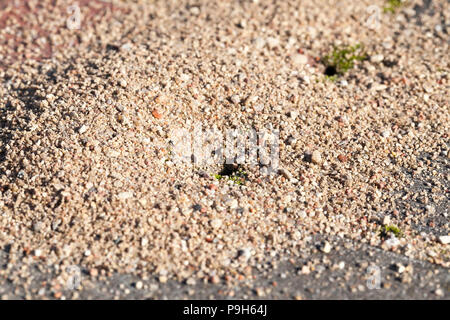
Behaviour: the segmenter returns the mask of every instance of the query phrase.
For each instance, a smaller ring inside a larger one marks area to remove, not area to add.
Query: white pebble
[[[200,13],[200,8],[196,6],[194,6],[190,8],[190,13],[195,16],[198,16]]]
[[[243,257],[246,261],[247,260],[251,257],[251,249],[248,248],[244,248],[239,251],[239,257]]]
[[[241,102],[241,100],[239,96],[237,95],[232,95],[230,99],[234,104],[237,104]]]
[[[308,63],[308,59],[306,55],[300,54],[295,54],[292,56],[292,60],[294,64],[300,66],[304,65]]]
[[[145,238],[145,237],[141,239],[141,246],[145,247],[149,242],[147,238]]]
[[[391,131],[389,130],[385,130],[382,132],[382,136],[385,138],[389,137],[391,133]]]
[[[370,59],[371,62],[374,63],[378,63],[382,61],[383,61],[384,57],[382,54],[379,54],[372,56]]]
[[[226,203],[229,207],[231,209],[236,209],[238,206],[238,201],[235,199],[228,199],[230,200],[226,201]]]
[[[118,198],[122,200],[124,200],[132,197],[133,195],[133,193],[131,192],[122,192],[118,194]]]
[[[331,252],[332,247],[331,246],[329,242],[325,242],[322,248],[322,252],[327,253]]]
[[[385,242],[386,247],[389,249],[397,247],[400,243],[400,242],[396,237],[392,235],[391,238],[390,238],[387,240]]]
[[[401,264],[397,264],[396,267],[397,272],[401,274],[406,270],[405,266]]]
[[[291,180],[293,177],[291,173],[287,170],[283,168],[279,168],[279,173],[288,180]]]
[[[444,236],[441,236],[438,238],[441,243],[444,244],[449,244],[450,242],[450,236],[448,235]]]
[[[299,112],[295,110],[291,110],[289,113],[290,118],[292,118],[294,120],[298,117],[299,113]]]
[[[318,164],[322,163],[322,158],[321,153],[317,150],[313,151],[313,152],[311,156],[311,161],[316,164]]]
[[[386,89],[387,87],[386,85],[380,84],[376,84],[371,88],[375,91],[382,91]]]
[[[85,125],[83,125],[79,128],[78,132],[81,134],[85,133],[87,131],[89,127]]]
[[[254,39],[254,44],[256,48],[256,49],[260,49],[264,48],[264,47],[266,43],[266,42],[263,38],[259,37],[258,37]]]
[[[222,220],[220,219],[213,219],[210,223],[212,228],[217,229],[221,227],[222,225]]]
[[[348,81],[344,79],[340,81],[340,85],[343,87],[347,87],[348,85]]]
[[[267,43],[269,47],[269,48],[273,48],[279,45],[279,39],[272,37],[268,37],[267,39]]]
[[[311,82],[311,80],[309,76],[305,75],[304,75],[300,77],[302,81],[306,83],[306,84],[310,84]]]
[[[184,73],[180,75],[180,80],[184,82],[186,82],[190,80],[190,75]]]
[[[444,291],[440,288],[439,288],[435,290],[435,294],[438,296],[444,296]]]

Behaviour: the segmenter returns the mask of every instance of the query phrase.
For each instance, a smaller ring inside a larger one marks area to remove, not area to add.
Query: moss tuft
[[[359,44],[354,45],[356,46],[342,46],[340,47],[334,46],[333,51],[328,55],[322,58],[322,61],[326,68],[325,74],[329,80],[335,81],[338,75],[342,75],[349,70],[354,67],[354,61],[361,61],[366,59],[366,55],[363,51],[363,47]]]
[[[395,13],[397,9],[401,7],[404,3],[404,1],[400,0],[388,0],[386,5],[383,9],[384,12],[387,13]]]
[[[383,238],[386,238],[390,236],[390,234],[392,234],[398,238],[403,236],[403,232],[396,226],[392,225],[385,225],[381,228],[380,232],[380,236]]]

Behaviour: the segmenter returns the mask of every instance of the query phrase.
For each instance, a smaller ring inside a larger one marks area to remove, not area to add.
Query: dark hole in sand
[[[223,168],[222,169],[219,173],[219,175],[224,176],[230,176],[237,172],[238,172],[239,168],[240,167],[236,164],[224,164]]]
[[[329,76],[333,76],[337,74],[337,71],[335,66],[327,66],[324,72],[325,75]]]
[[[311,163],[312,161],[312,154],[310,153],[305,153],[304,156],[303,161]]]

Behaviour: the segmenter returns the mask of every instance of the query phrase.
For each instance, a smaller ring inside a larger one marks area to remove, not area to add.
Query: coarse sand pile
[[[19,15],[6,14],[18,9],[2,7],[0,38],[7,39],[1,44],[0,99],[0,248],[8,248],[9,262],[0,275],[14,279],[26,278],[31,263],[58,271],[63,281],[67,266],[78,265],[94,277],[120,272],[147,277],[156,275],[163,282],[170,278],[232,281],[251,277],[253,268],[272,268],[281,257],[297,257],[315,250],[340,250],[333,244],[337,238],[351,239],[355,245],[368,244],[449,268],[447,215],[438,227],[430,223],[426,234],[415,226],[427,224],[439,208],[449,204],[449,1],[434,1],[425,15],[417,15],[423,1],[410,1],[394,13],[383,12],[384,1],[199,1],[93,2],[78,1],[83,24],[74,31],[66,27],[68,1],[35,1]],[[223,168],[219,164],[198,166],[173,161],[171,130],[199,126],[221,130],[280,129],[280,172],[264,176],[261,166],[241,165],[242,181],[218,177]],[[326,78],[322,58],[336,46],[361,44],[367,57],[341,76]],[[425,178],[431,192],[425,195],[414,191],[412,178]],[[311,244],[317,234],[329,239],[318,249]],[[397,201],[409,199],[424,206],[399,206]]]

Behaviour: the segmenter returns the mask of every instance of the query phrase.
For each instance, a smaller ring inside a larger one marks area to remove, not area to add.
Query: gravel
[[[448,1],[434,1],[427,6],[420,0],[412,0],[393,14],[381,13],[377,29],[367,27],[367,6],[383,7],[384,1],[239,1],[197,1],[194,7],[183,1],[123,1],[107,4],[101,1],[78,1],[83,19],[79,29],[67,28],[67,2],[42,1],[38,5],[0,4],[0,247],[6,256],[0,271],[0,282],[7,281],[26,299],[39,294],[30,283],[35,269],[53,275],[42,294],[61,299],[72,270],[78,270],[96,284],[118,275],[130,275],[143,292],[148,279],[158,280],[153,285],[184,283],[194,288],[202,283],[234,285],[255,281],[254,275],[269,272],[283,259],[301,260],[291,276],[324,274],[335,265],[344,272],[349,262],[337,247],[344,243],[355,248],[365,246],[426,264],[426,269],[447,272],[450,265],[448,246],[449,170],[449,82]],[[176,161],[173,130],[202,128],[220,130],[280,129],[280,174],[266,175],[268,167],[246,163],[239,165],[242,181],[227,173],[222,163],[198,164]],[[326,77],[321,59],[336,45],[362,43],[368,57],[335,81]],[[422,281],[404,270],[400,278],[405,288]],[[265,287],[257,283],[249,290],[258,297],[274,297]],[[436,298],[446,297],[444,278],[439,278],[433,290]],[[382,234],[387,218],[402,234]],[[346,288],[350,296],[367,289],[361,282]],[[288,297],[322,297],[302,291]],[[112,296],[131,296],[133,287],[126,290]],[[325,255],[317,261],[304,254],[314,255],[318,252]],[[413,294],[417,297],[429,297],[429,290]],[[330,265],[327,257],[333,255],[335,261]],[[332,286],[345,283],[344,277]]]

